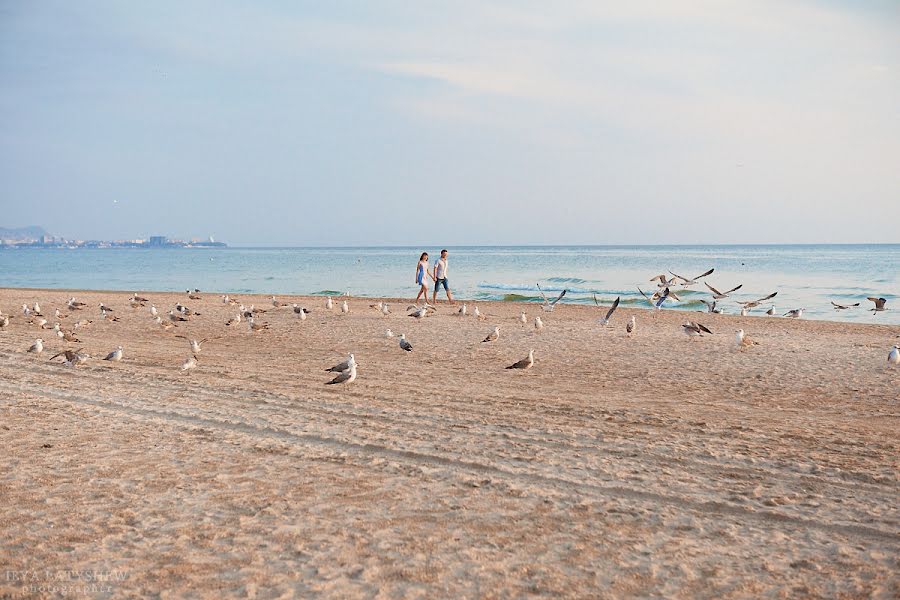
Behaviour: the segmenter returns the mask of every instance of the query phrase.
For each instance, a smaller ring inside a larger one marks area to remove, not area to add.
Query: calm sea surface
[[[590,303],[593,292],[607,302],[621,295],[623,305],[648,306],[636,289],[656,290],[649,278],[669,270],[691,278],[713,267],[715,272],[683,293],[682,302],[666,306],[676,309],[705,310],[699,299],[710,297],[702,281],[724,291],[743,283],[732,299],[719,302],[729,314],[740,311],[734,300],[748,300],[779,292],[772,302],[780,313],[803,306],[809,318],[900,324],[900,244],[883,245],[652,246],[520,247],[450,247],[448,280],[456,296],[464,299],[540,301],[537,282],[549,293],[569,289],[565,302]],[[428,250],[434,262],[440,248],[227,248],[217,249],[0,249],[0,287],[19,287],[178,291],[189,288],[234,293],[308,294],[337,294],[347,291],[356,296],[416,296],[414,278],[419,252]],[[887,298],[889,310],[874,316],[868,309],[873,305],[864,298],[875,295]],[[859,308],[837,312],[831,308],[830,300],[845,304],[862,302]]]

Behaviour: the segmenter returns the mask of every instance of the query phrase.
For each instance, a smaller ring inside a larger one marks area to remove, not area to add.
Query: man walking
[[[447,296],[448,302],[452,304],[454,303],[452,294],[449,288],[447,278],[448,268],[448,264],[447,260],[448,252],[446,249],[442,249],[440,255],[440,259],[435,263],[433,276],[435,280],[434,292],[432,299],[435,304],[437,303],[436,295],[440,286],[443,286]]]

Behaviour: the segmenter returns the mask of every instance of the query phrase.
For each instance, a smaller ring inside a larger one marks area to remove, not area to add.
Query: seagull
[[[255,332],[262,331],[268,329],[268,324],[261,324],[255,323],[252,316],[247,319],[248,327],[251,332]]]
[[[327,385],[347,383],[352,383],[356,379],[357,373],[357,366],[355,362],[352,362],[348,368],[339,374],[330,381],[325,383]]]
[[[333,307],[333,302],[332,297],[328,296],[325,303],[325,308],[330,311]]]
[[[28,307],[28,305],[23,303],[22,306],[22,310],[23,314],[26,318],[30,316],[32,312],[31,308]]]
[[[710,330],[701,324],[689,321],[682,325],[682,330],[687,336],[691,338],[696,337],[702,337],[703,333],[707,333],[712,334]]]
[[[420,319],[427,316],[428,310],[432,310],[436,312],[436,308],[435,310],[431,305],[426,304],[419,308],[417,308],[411,313],[406,316],[417,318],[415,319]]]
[[[344,299],[341,306],[341,310],[342,314],[348,314],[350,313],[350,309],[347,301],[345,300]]]
[[[628,337],[631,337],[635,330],[636,326],[636,320],[634,315],[632,315],[629,321],[626,325],[626,333]]]
[[[201,350],[201,345],[209,340],[209,338],[205,338],[201,340],[193,339],[182,335],[178,335],[174,337],[176,337],[190,341],[189,342],[192,354],[196,355],[200,354]]]
[[[182,371],[187,371],[196,368],[198,364],[199,357],[191,355],[193,356],[189,357],[182,363],[181,368]]]
[[[82,302],[76,301],[74,297],[70,297],[70,298],[67,302],[67,306],[70,311],[80,310],[87,305]]]
[[[711,302],[704,299],[699,300],[707,306],[707,312],[710,313],[718,314],[722,313],[722,309],[717,307],[717,303],[716,299]]]
[[[300,314],[304,315],[310,312],[308,309],[302,307],[295,303],[292,306],[293,312],[296,314]]]
[[[41,308],[37,301],[35,301],[32,309],[34,314],[41,316]]]
[[[527,369],[531,368],[534,364],[534,350],[530,349],[527,357],[505,368],[508,369]]]
[[[704,285],[711,291],[713,295],[713,299],[717,300],[727,298],[732,292],[736,291],[742,287],[742,284],[724,292],[723,293],[704,281]]]
[[[118,362],[122,360],[123,354],[123,347],[120,345],[113,351],[108,354],[103,360],[107,361]]]
[[[106,312],[113,312],[113,309],[110,308],[105,306],[103,302],[99,302],[99,310],[101,313]]]
[[[687,287],[694,284],[698,283],[698,280],[711,274],[714,272],[714,268],[709,270],[702,274],[690,279],[684,277],[676,274],[671,271],[668,272],[676,278],[682,280],[681,287]]]
[[[390,314],[390,311],[388,303],[384,302],[381,305],[381,309],[380,309],[383,316],[386,316]]]
[[[743,329],[738,329],[736,332],[736,337],[735,337],[737,349],[740,351],[744,351],[742,350],[759,344],[752,340],[744,333]]]
[[[176,327],[175,323],[167,321],[163,321],[161,317],[158,316],[153,320],[166,331]]]
[[[775,316],[776,314],[775,307],[773,304],[770,309],[766,312],[766,315],[771,316]]]
[[[831,301],[831,303],[835,310],[838,311],[842,310],[846,310],[852,307],[856,307],[860,306],[860,302],[854,303],[856,304],[844,305],[838,304],[833,301]]]
[[[57,333],[62,335],[58,335],[67,342],[74,342],[76,343],[81,341],[77,338],[74,333],[66,331],[60,331]]]
[[[39,354],[39,353],[43,352],[43,339],[38,338],[28,350],[27,352],[31,353],[35,353]]]
[[[66,350],[55,355],[49,359],[51,361],[60,356],[66,357],[63,365],[73,367],[82,362],[86,361],[90,356],[86,353],[81,352],[84,349],[79,349],[75,351]]]
[[[409,352],[411,352],[413,348],[411,344],[405,339],[405,334],[401,334],[399,338],[399,345],[402,350]]]
[[[881,297],[868,297],[867,300],[872,301],[875,305],[875,307],[868,310],[875,312],[880,312],[886,310],[885,305],[888,299]]]
[[[158,311],[155,305],[151,304],[149,311],[152,317],[156,317],[158,315]]]
[[[466,303],[463,303],[461,307],[458,310],[457,314],[460,316],[466,316],[467,312],[467,307]]]
[[[277,300],[275,296],[271,296],[271,302],[273,306],[273,307],[278,308],[287,306],[288,305]]]
[[[43,317],[35,319],[30,323],[36,325],[39,327],[44,328],[48,321],[44,318]]]
[[[668,287],[676,283],[676,277],[673,276],[671,279],[667,279],[666,274],[660,274],[648,280],[651,282],[658,281],[657,287],[662,288]]]
[[[65,315],[62,315],[61,311],[57,308],[56,310],[55,308],[55,317],[57,320],[60,319],[65,318]]]
[[[535,330],[539,332],[543,330],[544,326],[544,325],[540,317],[541,316],[536,316],[534,322]]]
[[[83,327],[87,327],[87,326],[92,324],[92,321],[87,319],[81,319],[73,324],[73,331]]]
[[[608,324],[613,314],[619,306],[620,300],[618,296],[604,317],[599,319],[599,323],[604,326]],[[595,293],[593,299],[596,305],[600,307],[600,304]]]
[[[482,321],[486,319],[486,316],[482,314],[477,306],[474,307],[473,315],[475,318]]]
[[[887,361],[889,365],[900,365],[900,345],[894,345],[889,353]]]
[[[740,316],[745,317],[743,316],[747,316],[750,311],[751,310],[745,307],[742,307],[740,312]]]
[[[196,293],[192,293],[188,290],[188,298],[194,300],[201,300],[201,296],[200,296]]]
[[[170,321],[175,322],[184,322],[188,321],[188,319],[182,316],[178,315],[176,315],[174,311],[170,310],[168,314]]]
[[[804,310],[804,308],[800,308],[798,309],[794,309],[787,312],[782,315],[784,317],[794,318],[797,319],[801,318]]]
[[[523,326],[527,324],[527,317],[525,312],[522,312],[519,317],[518,319]]]
[[[541,307],[545,312],[551,312],[554,310],[555,306],[567,293],[567,289],[564,289],[554,300],[550,301],[546,296],[541,288],[539,284],[536,284],[542,296],[544,301]]]
[[[391,338],[394,337],[394,334],[391,329],[387,329],[385,333],[385,337],[387,338]]]
[[[354,354],[351,353],[346,360],[324,371],[329,372],[337,372],[339,373],[348,370],[352,366],[356,364]]]
[[[242,318],[240,313],[238,313],[235,317],[231,317],[233,318],[227,320],[225,324],[227,326],[234,326],[238,325],[241,321],[241,317]]]
[[[742,302],[737,303],[742,305],[748,309],[754,308],[763,302],[772,298],[776,296],[778,292],[773,293],[759,299],[750,301]]]
[[[134,291],[133,294],[130,300],[141,303],[145,303],[148,302],[148,299],[137,295]]]
[[[9,320],[9,316],[5,315],[1,315],[3,316],[0,316],[0,328],[3,328],[8,327],[10,321]]]
[[[486,336],[482,342],[483,343],[496,341],[499,337],[500,333],[500,329],[499,326],[495,326],[494,330]]]

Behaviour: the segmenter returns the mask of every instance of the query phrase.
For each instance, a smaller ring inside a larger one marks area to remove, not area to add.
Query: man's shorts
[[[446,278],[439,278],[435,280],[434,292],[436,293],[441,285],[444,287],[445,291],[449,291],[448,283]]]

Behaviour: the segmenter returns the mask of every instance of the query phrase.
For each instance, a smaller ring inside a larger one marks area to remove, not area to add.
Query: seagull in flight
[[[727,298],[732,292],[736,291],[741,288],[742,288],[742,284],[724,292],[722,292],[717,289],[704,281],[704,285],[712,292],[712,297],[716,300]]]
[[[657,310],[661,309],[662,306],[666,300],[670,297],[677,301],[681,301],[679,297],[667,287],[664,290],[655,292],[652,296],[649,296],[638,287],[638,290],[645,299]]]
[[[660,274],[648,280],[651,282],[658,281],[657,288],[663,288],[668,287],[676,283],[676,277],[673,276],[671,279],[668,279],[665,274]]]
[[[534,364],[534,350],[530,349],[527,357],[505,368],[508,369],[527,369],[531,368]]]
[[[542,310],[546,312],[551,312],[554,310],[555,306],[567,293],[567,289],[564,289],[556,298],[551,301],[547,297],[544,293],[539,284],[536,284],[543,298]]]
[[[201,340],[194,339],[181,335],[176,335],[176,337],[189,341],[190,346],[192,354],[197,355],[201,353],[201,345],[206,342],[210,340],[210,338],[205,338]]]
[[[691,279],[678,275],[669,270],[670,275],[671,274],[676,278],[682,281],[681,286],[686,287],[697,284],[698,280],[711,274],[714,272],[714,268],[707,270],[706,272]]]
[[[748,309],[754,308],[758,306],[763,302],[772,298],[776,296],[778,292],[774,292],[764,297],[755,300],[743,302],[737,302]]]
[[[886,310],[885,305],[888,299],[881,297],[868,297],[867,299],[875,304],[874,308],[868,310],[875,312],[880,312]]]
[[[844,305],[836,303],[834,301],[830,301],[832,305],[836,311],[845,310],[849,309],[853,307],[857,307],[861,304],[858,302],[854,304]]]
[[[617,297],[613,303],[610,309],[606,313],[605,317],[599,319],[599,323],[604,326],[608,324],[613,314],[619,306],[620,301],[620,297]],[[599,308],[600,304],[595,293],[593,299],[595,303]]]

